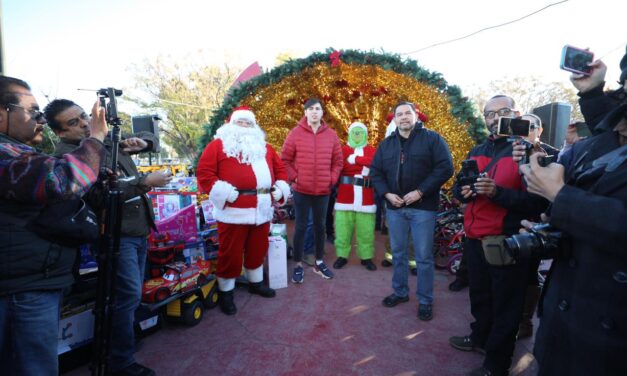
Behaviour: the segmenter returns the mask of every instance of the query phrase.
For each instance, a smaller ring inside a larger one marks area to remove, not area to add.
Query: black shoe
[[[448,289],[451,291],[457,292],[462,290],[469,285],[467,281],[463,281],[457,278],[453,281],[453,282],[449,284]]]
[[[333,267],[335,269],[340,269],[344,267],[347,263],[347,259],[342,257],[338,257],[336,261],[334,262]]]
[[[410,301],[408,296],[404,297],[400,297],[395,294],[390,294],[392,295],[387,296],[382,302],[383,305],[387,307],[393,307],[401,303]]]
[[[223,313],[227,315],[234,315],[237,311],[236,307],[233,300],[233,296],[234,290],[228,291],[218,291],[219,296],[218,300],[220,308]]]
[[[260,282],[256,283],[249,283],[249,285],[248,289],[249,293],[259,295],[263,297],[270,298],[275,297],[276,293],[275,290],[270,288],[263,285],[263,282]]]
[[[138,363],[132,363],[132,364],[120,370],[111,373],[112,376],[154,376],[157,374],[153,370]]]
[[[361,265],[365,266],[367,270],[371,271],[375,271],[377,269],[376,265],[372,262],[372,259],[367,259],[365,260],[361,260]]]
[[[410,271],[412,275],[417,276],[417,268],[411,268]]]
[[[384,267],[388,267],[392,266],[392,263],[386,259],[384,259],[383,261],[382,259],[381,265]]]
[[[485,355],[485,350],[481,347],[473,343],[473,342],[470,336],[454,336],[449,338],[449,342],[451,346],[459,350],[464,351],[475,351]]]
[[[432,308],[432,304],[421,304],[419,305],[418,314],[418,318],[423,321],[430,321],[433,317]]]

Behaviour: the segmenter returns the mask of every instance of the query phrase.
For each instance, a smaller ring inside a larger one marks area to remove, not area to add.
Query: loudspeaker
[[[570,104],[557,102],[538,107],[532,110],[532,113],[541,118],[543,125],[543,132],[540,138],[541,141],[557,148],[561,148],[565,138],[567,127],[570,122],[570,117],[572,108]]]
[[[143,115],[137,116],[132,117],[132,133],[145,132],[149,132],[153,134],[158,137],[159,136],[158,123],[159,117],[155,115]]]

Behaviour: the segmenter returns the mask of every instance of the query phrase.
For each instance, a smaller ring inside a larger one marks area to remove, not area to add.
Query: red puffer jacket
[[[323,121],[315,134],[312,129],[307,123],[307,118],[303,117],[288,135],[283,146],[281,156],[288,174],[288,178],[294,190],[300,193],[312,195],[329,195],[332,188],[338,181],[343,165],[343,158],[340,141],[335,132]]]

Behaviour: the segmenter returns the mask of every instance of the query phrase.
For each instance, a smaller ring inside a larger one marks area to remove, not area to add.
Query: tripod
[[[98,274],[96,300],[94,311],[95,318],[94,327],[93,357],[91,367],[91,373],[95,376],[102,376],[110,374],[109,365],[112,319],[114,302],[115,282],[119,252],[123,197],[118,182],[117,173],[119,144],[121,137],[121,121],[118,115],[115,97],[122,95],[122,91],[112,88],[98,89],[98,95],[101,105],[105,109],[107,122],[111,128],[111,159],[110,170],[101,169],[101,176],[107,175],[105,181],[106,203],[104,211],[101,215],[101,224],[105,224],[101,231],[98,259]]]

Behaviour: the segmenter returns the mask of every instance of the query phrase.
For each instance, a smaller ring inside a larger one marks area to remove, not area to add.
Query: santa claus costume
[[[376,207],[374,189],[369,178],[369,168],[376,151],[374,147],[367,145],[368,139],[367,127],[359,122],[355,122],[349,128],[348,145],[344,145],[342,149],[344,160],[344,164],[339,181],[338,193],[335,205],[335,244],[337,259],[334,264],[334,268],[339,269],[346,265],[348,256],[351,249],[353,236],[355,232],[357,243],[357,252],[362,264],[369,270],[377,270],[372,261],[374,254],[374,235]]]
[[[197,171],[198,184],[201,190],[209,194],[209,199],[213,205],[213,215],[218,224],[219,248],[216,271],[219,287],[219,303],[223,312],[230,315],[237,313],[233,300],[233,293],[236,278],[240,275],[243,265],[249,284],[249,292],[266,297],[275,297],[275,291],[263,286],[263,263],[268,247],[269,226],[273,216],[272,199],[284,205],[290,194],[290,187],[285,181],[287,175],[280,159],[272,147],[265,142],[265,135],[256,123],[254,114],[248,108],[238,108],[233,112],[228,123],[223,125],[217,132],[214,140],[207,145],[199,161]]]

